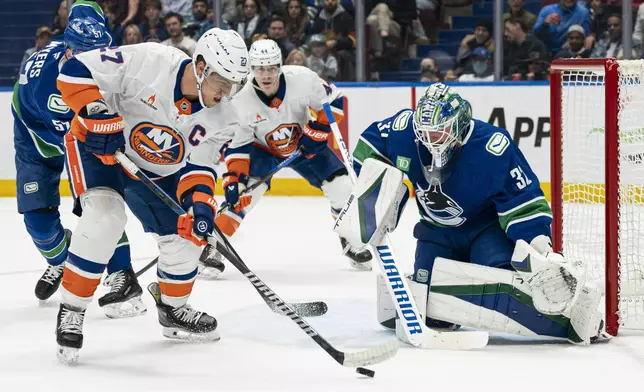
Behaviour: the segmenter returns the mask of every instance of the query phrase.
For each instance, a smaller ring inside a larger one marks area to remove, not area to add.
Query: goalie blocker
[[[586,345],[599,336],[608,337],[604,331],[604,317],[600,309],[601,292],[585,284],[585,268],[579,263],[571,263],[558,254],[552,252],[547,237],[539,236],[529,244],[522,240],[517,241],[510,263],[515,271],[461,262],[440,257],[436,258],[427,284],[410,281],[411,292],[424,317],[482,330],[509,333],[527,336],[547,336],[567,339],[570,343]],[[403,173],[394,167],[374,159],[366,159],[364,163],[353,193],[337,220],[334,230],[356,244],[378,245],[385,234],[395,229],[409,195],[407,188],[402,182]],[[396,312],[383,275],[378,275],[378,319],[383,326],[395,329],[400,337],[401,333]]]

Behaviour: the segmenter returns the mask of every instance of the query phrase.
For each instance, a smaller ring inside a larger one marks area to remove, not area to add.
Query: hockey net
[[[620,327],[644,330],[644,203],[644,61],[617,61],[613,59],[589,59],[585,60],[558,60],[554,62],[551,77],[551,192],[554,217],[553,226],[553,246],[567,257],[588,263],[588,279],[605,291],[607,331],[615,336]]]

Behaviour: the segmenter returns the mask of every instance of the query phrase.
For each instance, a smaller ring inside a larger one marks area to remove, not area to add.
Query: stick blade
[[[326,303],[322,301],[314,301],[316,302],[311,302],[291,303],[287,304],[301,317],[318,317],[324,315],[328,311],[328,307]],[[286,313],[277,307],[273,303],[269,303],[269,305],[274,312],[281,315],[286,315]]]
[[[344,353],[344,359],[342,363],[343,366],[352,368],[365,366],[382,362],[393,357],[397,352],[400,346],[398,339],[391,339],[384,344],[372,348],[357,352]]]

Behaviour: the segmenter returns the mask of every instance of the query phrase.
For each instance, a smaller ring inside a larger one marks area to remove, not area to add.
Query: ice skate
[[[209,244],[204,247],[198,262],[198,278],[205,280],[214,280],[225,270],[225,266],[223,262],[223,255],[216,250],[214,246]]]
[[[162,302],[160,289],[157,282],[153,282],[148,285],[148,290],[152,295],[156,303],[159,321],[163,328],[162,332],[165,337],[173,339],[178,339],[198,341],[218,341],[220,338],[217,328],[217,320],[213,317],[204,312],[197,311],[193,309],[187,304],[178,308],[173,307]]]
[[[55,266],[49,265],[46,270],[37,283],[35,287],[35,296],[41,301],[45,301],[53,295],[57,290],[61,282],[64,268],[64,263]],[[68,229],[64,229],[67,240],[67,247],[69,247],[72,232]]]
[[[77,308],[63,303],[60,306],[57,318],[56,339],[58,344],[57,351],[57,357],[63,363],[69,365],[73,365],[78,362],[79,355],[79,351],[82,347],[83,343],[83,334],[82,330],[85,313],[84,309]]]
[[[105,295],[98,300],[99,306],[103,307],[106,316],[110,318],[121,318],[134,317],[146,313],[147,309],[141,299],[142,293],[142,289],[137,280],[134,272],[131,267],[130,269],[113,273],[108,276],[104,281],[104,285],[111,287],[110,292]]]
[[[358,249],[360,248],[351,247],[346,239],[342,237],[340,237],[341,244],[344,251],[346,248],[345,255],[350,259],[350,263],[353,268],[364,271],[368,271],[372,270],[372,255],[370,251],[366,248]]]

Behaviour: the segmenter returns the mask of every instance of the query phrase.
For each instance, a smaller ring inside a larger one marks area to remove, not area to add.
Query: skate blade
[[[203,280],[214,280],[218,278],[221,273],[221,271],[215,268],[210,267],[206,267],[204,268],[199,270],[198,273],[197,278]]]
[[[57,357],[61,363],[70,366],[77,364],[79,357],[79,349],[68,347],[60,346],[60,344],[57,348]]]
[[[361,262],[357,262],[354,260],[350,259],[350,265],[355,269],[362,271],[371,271],[372,269],[372,265],[371,261]]]
[[[167,327],[163,327],[162,332],[165,337],[172,339],[182,340],[194,342],[200,342],[219,341],[221,337],[220,336],[217,330],[205,333],[193,333],[182,330],[177,328]]]
[[[141,300],[141,296],[139,296],[124,302],[108,304],[103,307],[105,314],[108,318],[114,319],[135,317],[146,313],[147,309]]]

